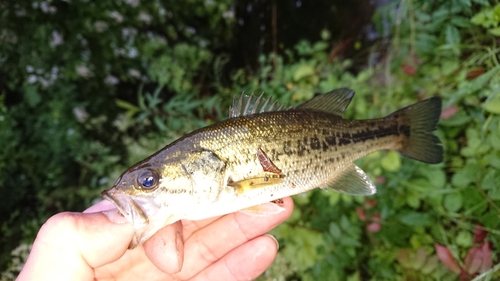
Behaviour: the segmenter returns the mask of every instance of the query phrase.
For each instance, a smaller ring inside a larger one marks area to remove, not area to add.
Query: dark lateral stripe
[[[410,127],[406,125],[397,126],[395,125],[386,127],[379,125],[380,126],[368,127],[353,133],[339,133],[334,135],[319,137],[316,135],[309,137],[304,137],[295,141],[287,140],[283,142],[281,152],[274,149],[270,151],[273,158],[276,158],[283,154],[290,156],[295,155],[300,157],[310,153],[314,150],[319,150],[326,151],[332,147],[341,146],[389,136],[397,136],[402,134],[408,137],[410,136]]]
[[[367,128],[351,134],[345,134],[339,135],[339,139],[338,144],[343,145],[350,144],[352,140],[352,142],[362,142],[368,140],[377,138],[381,138],[391,136],[396,136],[402,134],[409,138],[410,134],[410,127],[406,125],[401,125],[399,126],[394,126],[386,127],[380,126],[372,128]]]

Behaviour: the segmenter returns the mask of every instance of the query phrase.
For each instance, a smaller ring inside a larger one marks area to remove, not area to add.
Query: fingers
[[[191,279],[192,281],[225,280],[253,280],[262,274],[271,264],[276,256],[278,249],[278,244],[274,237],[266,235],[255,238],[233,250],[219,260],[202,271]]]
[[[182,268],[184,256],[184,243],[182,233],[182,226],[181,222],[177,222],[161,229],[143,244],[146,255],[155,266],[166,273],[173,274],[179,272]]]
[[[183,235],[185,240],[189,239],[193,233],[219,219],[222,216],[217,216],[219,217],[214,217],[206,219],[196,221],[188,220],[182,220],[183,230],[184,228]]]
[[[125,253],[133,235],[133,228],[125,221],[121,224],[112,223],[104,213],[95,213],[87,214],[66,212],[57,214],[52,217],[43,225],[38,234],[29,257],[18,280],[94,280],[93,268],[103,265],[118,259]]]
[[[263,217],[250,215],[239,212],[226,215],[192,234],[190,238],[185,241],[184,264],[180,273],[176,275],[180,279],[188,279],[225,255],[235,248],[269,231],[290,216],[293,210],[293,203],[292,198],[283,198],[285,211],[277,214]],[[245,266],[250,266],[246,263]]]

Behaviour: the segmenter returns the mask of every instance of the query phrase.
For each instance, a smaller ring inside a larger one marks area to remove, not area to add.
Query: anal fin
[[[363,170],[354,164],[352,164],[342,171],[340,175],[336,177],[325,186],[331,189],[340,192],[358,196],[364,196],[371,195],[376,193],[376,187],[374,183],[368,177]]]
[[[239,194],[249,190],[260,188],[281,183],[283,182],[284,175],[269,173],[265,173],[254,177],[236,181],[229,180],[227,185],[232,187],[236,189]]]

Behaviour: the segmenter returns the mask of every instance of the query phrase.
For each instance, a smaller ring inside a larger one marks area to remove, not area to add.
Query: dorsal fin
[[[233,99],[232,105],[229,110],[229,118],[249,115],[266,112],[283,110],[285,104],[279,104],[277,100],[272,103],[272,97],[263,100],[263,92],[259,97],[255,97],[253,93],[249,96],[248,96],[243,93],[240,97],[235,96]]]
[[[324,94],[316,96],[310,100],[303,103],[296,107],[298,109],[312,109],[326,112],[334,114],[340,116],[342,116],[345,110],[349,104],[355,93],[353,90],[346,88],[339,88]]]

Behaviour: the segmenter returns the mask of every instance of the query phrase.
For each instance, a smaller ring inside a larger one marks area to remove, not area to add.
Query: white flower
[[[45,89],[50,85],[51,85],[51,81],[49,81],[46,79],[42,77],[41,77],[38,79],[40,84],[41,84],[42,88]]]
[[[108,29],[108,25],[105,22],[101,21],[96,21],[94,24],[94,28],[95,28],[98,33],[99,31],[99,33],[104,31]]]
[[[141,75],[139,71],[135,69],[129,69],[128,74],[132,77],[136,78],[140,78]]]
[[[128,51],[128,54],[127,54],[129,58],[134,58],[138,56],[138,52],[136,48],[131,47]]]
[[[26,69],[28,73],[32,73],[34,71],[34,67],[30,65],[28,65],[27,64]]]
[[[137,34],[137,30],[134,28],[123,28],[122,31],[122,35],[124,38],[131,37],[135,36]]]
[[[196,33],[196,29],[192,27],[188,26],[186,27],[186,31],[190,33],[190,34],[194,34]]]
[[[52,33],[52,37],[50,42],[50,46],[53,47],[55,47],[62,44],[63,40],[63,39],[62,35],[55,30]]]
[[[50,79],[51,81],[55,81],[58,77],[58,73],[59,69],[56,67],[52,67],[50,75]]]
[[[78,121],[78,122],[82,123],[86,121],[89,116],[88,112],[82,107],[76,107],[72,109],[75,116]]]
[[[119,80],[117,77],[110,75],[108,75],[105,80],[106,83],[112,85],[118,84]]]
[[[223,18],[230,19],[234,18],[235,17],[235,13],[233,9],[231,9],[223,13]]]
[[[0,42],[10,43],[12,44],[16,44],[18,39],[15,33],[6,29],[1,29],[0,32]]]
[[[121,23],[124,19],[124,18],[120,13],[116,11],[111,11],[113,12],[109,12],[109,16],[115,20],[116,22]]]
[[[43,12],[47,14],[54,14],[57,10],[57,8],[53,6],[52,6],[47,2],[41,2],[40,4],[40,8],[42,11]]]
[[[93,74],[91,70],[87,67],[83,65],[79,65],[81,66],[76,67],[76,71],[78,75],[84,78],[88,78],[92,76],[93,76]]]
[[[21,8],[22,9],[19,9],[15,11],[15,15],[19,17],[23,17],[26,16],[26,10]]]
[[[139,0],[125,0],[125,2],[133,7],[137,7],[139,4]]]
[[[35,75],[29,75],[28,78],[28,83],[31,84],[35,83],[37,80],[37,76]]]
[[[139,15],[139,20],[147,24],[151,24],[150,23],[152,20],[152,16],[146,13],[142,12]]]
[[[126,53],[125,49],[121,48],[117,49],[115,49],[113,50],[115,55],[122,56],[126,54]]]

